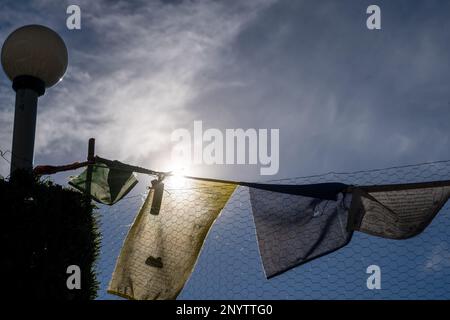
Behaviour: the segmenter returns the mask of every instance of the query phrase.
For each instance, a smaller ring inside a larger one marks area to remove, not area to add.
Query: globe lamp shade
[[[29,25],[18,28],[8,36],[3,45],[1,53],[1,63],[6,74],[11,81],[21,76],[29,76],[37,78],[44,82],[46,88],[51,87],[61,80],[67,68],[68,62],[68,54],[66,46],[62,38],[56,32],[49,28],[41,25]]]

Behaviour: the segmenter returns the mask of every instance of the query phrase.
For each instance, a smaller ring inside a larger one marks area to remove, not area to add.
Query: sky
[[[276,176],[261,177],[258,165],[204,165],[191,168],[191,174],[237,180],[264,180],[296,177],[334,171],[352,171],[450,159],[450,89],[450,33],[450,2],[434,0],[359,1],[355,0],[329,1],[295,0],[234,0],[75,1],[81,8],[81,30],[68,30],[66,26],[66,9],[73,1],[36,0],[32,1],[2,1],[0,5],[0,41],[16,28],[28,24],[43,24],[57,31],[65,41],[69,54],[69,64],[64,79],[39,99],[35,152],[35,164],[63,164],[85,159],[88,138],[96,137],[96,153],[100,156],[159,170],[171,170],[171,133],[178,128],[192,129],[194,120],[202,120],[204,128],[280,129],[280,170]],[[14,93],[9,79],[0,71],[0,151],[11,149],[14,104]],[[368,30],[366,9],[371,3],[381,6],[382,30]],[[8,176],[9,164],[0,158],[0,175]],[[67,173],[53,178],[62,184],[66,181]],[[140,183],[137,191],[143,191],[146,184]]]
[[[96,137],[98,155],[161,170],[171,169],[170,135],[177,127],[192,130],[194,120],[202,120],[204,128],[275,128],[280,129],[280,170],[275,179],[334,171],[348,171],[450,158],[447,118],[450,106],[449,80],[450,24],[447,13],[450,5],[444,1],[378,1],[382,14],[382,29],[373,31],[366,28],[368,1],[287,1],[263,0],[241,1],[112,1],[80,1],[82,30],[67,30],[66,23],[68,2],[41,0],[28,2],[3,1],[0,13],[0,39],[4,38],[18,26],[33,23],[44,24],[59,32],[65,41],[69,52],[69,66],[64,79],[39,99],[35,164],[57,164],[85,159],[88,137]],[[11,149],[14,96],[9,79],[0,74],[0,150]],[[192,169],[193,173],[206,176],[260,180],[258,165],[203,165]],[[1,161],[0,174],[8,176],[8,163]]]

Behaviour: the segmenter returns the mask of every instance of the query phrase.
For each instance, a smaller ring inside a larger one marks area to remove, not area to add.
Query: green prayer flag
[[[98,202],[109,205],[113,205],[120,200],[131,191],[131,190],[138,182],[133,172],[119,169],[111,168],[103,164],[95,164],[92,169],[91,192],[91,197]],[[87,168],[81,174],[70,179],[69,184],[82,192],[85,192],[86,184]]]

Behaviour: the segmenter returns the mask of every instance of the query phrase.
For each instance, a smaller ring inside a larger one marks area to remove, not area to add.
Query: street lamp
[[[16,93],[11,165],[11,176],[16,169],[32,170],[33,160],[38,97],[44,94],[46,88],[49,88],[61,80],[66,70],[68,62],[68,53],[64,41],[56,32],[44,26],[38,25],[27,25],[19,28],[12,32],[4,42],[1,53],[1,63],[6,74],[12,82],[12,86]]]

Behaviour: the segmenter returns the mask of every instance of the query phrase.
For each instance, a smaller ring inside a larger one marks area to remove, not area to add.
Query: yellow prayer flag
[[[130,299],[149,300],[175,299],[181,290],[192,272],[204,241],[211,226],[237,186],[232,184],[192,180],[175,177],[169,177],[165,189],[162,193],[161,188],[151,189],[128,234],[116,264],[109,287],[107,292]],[[158,195],[162,195],[162,200],[158,199]],[[158,205],[160,209],[158,214]]]

